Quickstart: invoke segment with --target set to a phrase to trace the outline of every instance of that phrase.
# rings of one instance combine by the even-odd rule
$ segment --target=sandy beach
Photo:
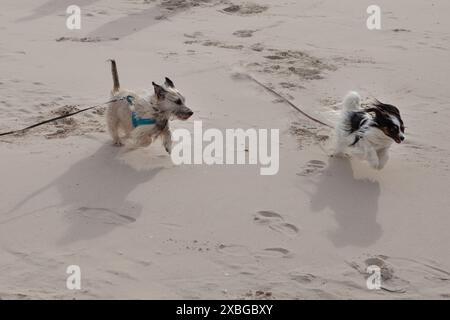
[[[450,142],[447,138],[450,118],[448,76],[450,69],[450,2],[442,0],[426,1],[415,0],[377,1],[382,11],[382,30],[370,30],[366,27],[368,0],[239,1],[235,0],[34,0],[2,0],[0,14],[0,132],[21,128],[37,122],[109,100],[112,82],[108,58],[117,60],[122,86],[152,90],[151,81],[160,83],[169,75],[195,114],[187,121],[172,120],[171,127],[193,131],[194,121],[201,121],[204,128],[279,129],[279,172],[274,175],[261,175],[259,165],[175,165],[160,143],[132,151],[113,146],[106,127],[104,106],[19,134],[0,137],[0,299],[450,299]],[[382,171],[373,170],[365,161],[329,157],[333,130],[308,119],[253,81],[236,74],[248,74],[302,108],[308,114],[332,126],[336,121],[342,98],[349,90],[357,90],[365,101],[376,98],[399,106],[406,126],[406,141],[392,146],[389,162]],[[81,268],[81,290],[70,290],[66,287],[67,267],[74,264]],[[68,30],[66,8],[74,3],[81,8],[81,30]],[[380,266],[382,286],[379,290],[369,290],[366,284],[369,265]]]

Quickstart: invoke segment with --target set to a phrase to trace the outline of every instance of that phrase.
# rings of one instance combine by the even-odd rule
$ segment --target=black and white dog
[[[336,127],[336,147],[333,155],[342,155],[347,148],[358,154],[362,155],[374,169],[382,169],[388,161],[388,151],[393,141],[400,143],[405,139],[404,132],[405,128],[399,112],[398,108],[392,105],[382,103],[377,100],[368,107],[361,108],[361,98],[357,92],[352,91],[344,98],[342,114],[340,119]]]

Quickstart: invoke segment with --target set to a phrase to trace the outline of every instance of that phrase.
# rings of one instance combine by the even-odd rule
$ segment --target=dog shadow
[[[368,246],[374,243],[381,237],[382,229],[380,225],[377,221],[378,203],[378,199],[380,195],[380,187],[378,182],[365,179],[355,179],[350,160],[341,158],[330,158],[327,169],[320,178],[317,184],[316,192],[312,195],[311,206],[312,211],[317,212],[329,207],[334,213],[334,217],[337,223],[337,229],[329,232],[329,237],[336,247],[341,247],[349,245],[364,247]]]
[[[87,6],[94,3],[100,0],[79,0],[75,1],[71,0],[50,0],[35,9],[31,15],[18,19],[17,22],[29,21],[41,18],[50,15],[60,13],[65,13],[67,8],[71,5],[75,4],[80,7]]]
[[[93,238],[109,232],[119,226],[123,226],[136,221],[142,212],[142,206],[135,202],[127,200],[127,196],[139,185],[147,182],[154,178],[157,173],[162,170],[162,167],[157,167],[144,171],[135,170],[123,161],[118,159],[120,148],[108,145],[104,145],[95,154],[76,163],[54,182],[63,200],[63,206],[69,208],[65,215],[68,220],[70,226],[65,236],[61,240],[62,244],[79,240]]]
[[[154,5],[137,13],[130,13],[125,16],[106,23],[89,33],[87,36],[91,38],[101,39],[103,41],[107,41],[112,39],[117,40],[142,30],[153,25],[161,22],[163,18],[167,18],[179,13],[187,10],[187,8],[181,7],[177,10],[165,11],[160,5],[154,4]],[[27,16],[18,19],[16,22],[21,22],[34,20],[57,13],[65,13],[67,8],[71,5],[75,4],[81,8],[86,7],[99,1],[100,0],[79,0],[75,2],[72,0],[51,0],[34,9],[33,13]]]
[[[142,213],[142,208],[140,204],[126,199],[136,187],[153,179],[158,172],[162,170],[163,166],[155,166],[144,171],[138,171],[123,161],[119,159],[120,148],[109,145],[103,145],[93,154],[75,163],[59,177],[40,189],[31,194],[14,207],[12,211],[16,210],[33,198],[51,188],[55,188],[60,195],[61,202],[51,207],[61,208],[64,218],[69,226],[65,234],[58,243],[63,245],[81,240],[86,240],[98,237],[110,232],[117,227],[125,226],[136,221]]]
[[[88,37],[94,38],[107,39],[120,39],[127,36],[140,31],[146,28],[161,22],[160,18],[163,14],[162,9],[158,6],[154,6],[138,13],[130,14],[107,23],[99,27],[88,34]]]

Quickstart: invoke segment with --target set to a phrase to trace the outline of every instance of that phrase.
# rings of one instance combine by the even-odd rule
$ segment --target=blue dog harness
[[[135,128],[142,125],[152,125],[156,123],[156,120],[155,120],[151,118],[140,118],[137,114],[136,112],[132,112],[131,116],[132,120],[133,127],[135,127]]]
[[[156,124],[156,120],[151,118],[140,118],[137,114],[137,113],[133,111],[131,114],[131,118],[133,127],[135,128],[142,125],[151,125]],[[134,97],[130,96],[125,97],[130,106],[134,105],[133,104]]]

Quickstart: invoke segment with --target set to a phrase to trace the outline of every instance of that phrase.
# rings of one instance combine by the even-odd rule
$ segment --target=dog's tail
[[[115,60],[111,59],[109,60],[111,63],[111,69],[113,81],[113,92],[115,92],[119,91],[120,87],[119,78],[116,64]]]
[[[343,103],[344,111],[354,111],[359,109],[360,107],[361,102],[361,98],[359,94],[355,91],[350,91],[345,97]]]

